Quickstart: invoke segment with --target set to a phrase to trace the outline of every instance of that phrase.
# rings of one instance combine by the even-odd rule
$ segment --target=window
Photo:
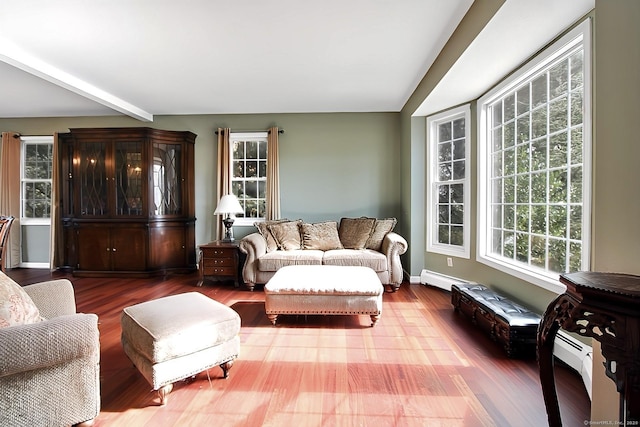
[[[479,101],[479,239],[478,256],[480,261],[554,291],[558,290],[558,273],[589,269],[590,167],[590,68],[589,27],[586,21],[518,71],[508,80],[491,91]]]
[[[244,214],[237,214],[236,225],[251,225],[257,220],[265,218],[266,208],[267,162],[267,132],[237,133],[232,132],[229,139],[231,146],[231,183],[233,194],[235,194],[244,210]]]
[[[469,258],[470,253],[469,208],[469,125],[470,109],[468,105],[427,118],[427,137],[429,164],[427,179],[427,251]]]
[[[27,268],[48,268],[50,255],[50,231],[52,207],[53,141],[52,136],[37,137],[21,137],[21,205],[20,238],[21,254],[20,267]]]
[[[50,224],[51,209],[53,152],[53,141],[51,137],[23,137],[22,154],[22,175],[21,179],[22,187],[21,195],[22,207],[21,214],[22,216],[21,223],[39,223]]]

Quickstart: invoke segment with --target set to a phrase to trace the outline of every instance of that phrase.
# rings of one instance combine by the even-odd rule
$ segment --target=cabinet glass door
[[[153,146],[153,214],[158,216],[165,215],[182,215],[182,144],[166,144],[154,143]]]
[[[118,142],[114,144],[115,204],[115,216],[138,216],[143,214],[143,183],[142,174],[143,170],[142,157],[142,143],[139,141],[129,141],[125,142]]]
[[[80,216],[105,216],[109,215],[107,203],[107,178],[105,160],[106,142],[86,142],[88,143],[79,144],[77,161],[79,170],[79,200]]]

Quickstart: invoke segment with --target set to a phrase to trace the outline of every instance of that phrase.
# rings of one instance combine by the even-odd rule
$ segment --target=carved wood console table
[[[620,395],[620,425],[637,425],[640,420],[640,276],[614,273],[582,272],[560,275],[560,281],[567,286],[567,292],[557,297],[548,307],[538,330],[537,347],[542,389],[550,427],[561,426],[561,420],[555,385],[553,359],[553,349],[555,336],[559,328],[595,339],[601,343],[606,375],[613,380]]]

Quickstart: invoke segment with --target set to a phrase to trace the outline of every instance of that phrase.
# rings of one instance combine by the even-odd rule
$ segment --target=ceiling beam
[[[87,82],[65,72],[25,52],[4,38],[0,38],[0,61],[22,70],[49,82],[107,107],[138,120],[146,122],[152,122],[154,118],[152,114]]]

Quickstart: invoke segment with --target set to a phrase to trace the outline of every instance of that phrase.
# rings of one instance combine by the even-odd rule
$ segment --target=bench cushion
[[[455,309],[470,317],[473,323],[477,324],[480,328],[488,331],[493,339],[502,343],[509,356],[523,352],[531,348],[535,348],[537,328],[541,319],[540,315],[514,302],[483,285],[472,283],[452,284],[452,302]]]

